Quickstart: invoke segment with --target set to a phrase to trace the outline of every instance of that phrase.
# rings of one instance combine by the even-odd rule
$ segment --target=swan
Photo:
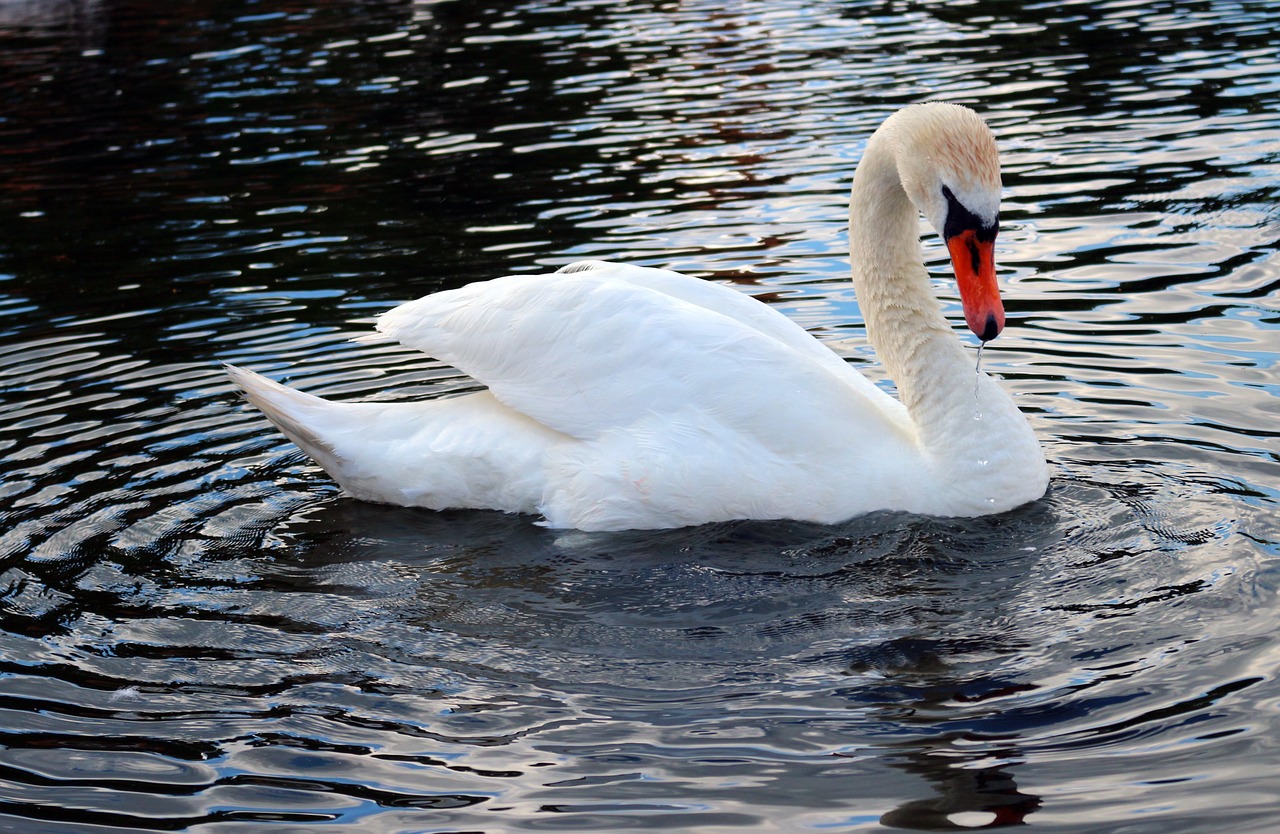
[[[968,328],[984,343],[999,335],[1005,321],[993,260],[1001,185],[996,140],[980,116],[959,104],[913,104],[893,114],[872,134],[854,176],[848,217],[852,278],[870,341],[897,388],[899,400],[884,392],[780,312],[731,288],[666,270],[597,261],[576,262],[549,274],[508,276],[430,295],[382,313],[369,340],[395,340],[447,362],[487,386],[487,390],[451,398],[406,403],[332,402],[286,387],[248,370],[227,366],[228,374],[249,400],[353,497],[375,502],[432,508],[482,508],[541,515],[544,526],[595,531],[676,527],[736,519],[791,519],[833,524],[878,509],[957,518],[1004,512],[1042,496],[1049,482],[1043,453],[1025,417],[998,384],[979,370],[941,311],[923,264],[918,221],[922,213],[948,246]]]

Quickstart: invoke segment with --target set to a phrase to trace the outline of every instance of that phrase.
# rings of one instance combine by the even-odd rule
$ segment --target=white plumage
[[[410,506],[487,508],[543,515],[550,526],[597,530],[670,527],[741,518],[791,518],[833,522],[881,508],[939,515],[975,515],[1006,510],[1042,495],[1047,481],[1043,457],[1025,420],[995,382],[976,372],[933,299],[914,232],[917,206],[941,229],[952,231],[960,210],[928,202],[944,185],[978,224],[994,225],[991,189],[998,201],[998,172],[963,170],[984,154],[964,143],[994,144],[980,119],[961,107],[933,104],[904,109],[876,132],[855,180],[851,217],[856,286],[873,339],[907,405],[882,392],[784,315],[728,287],[663,270],[600,262],[580,262],[550,274],[505,277],[435,294],[397,307],[378,319],[379,333],[449,363],[488,386],[487,392],[418,403],[334,403],[299,392],[242,369],[227,369],[250,400],[356,498]],[[879,156],[896,157],[888,187]],[[989,298],[978,293],[978,314],[989,315]]]

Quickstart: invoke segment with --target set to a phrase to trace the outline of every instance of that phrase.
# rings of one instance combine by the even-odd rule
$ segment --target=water
[[[931,831],[1018,824],[1058,832],[1270,832],[1280,811],[1280,648],[1275,641],[1278,547],[1280,15],[1268,2],[880,3],[752,0],[736,3],[199,3],[31,2],[0,5],[0,829],[25,832],[146,831]],[[843,216],[849,176],[870,131],[898,106],[929,97],[974,104],[988,117],[1004,152],[1007,192],[998,251],[1009,326],[983,358],[1027,412],[1051,459],[1053,483],[1044,500],[1004,516],[960,522],[878,514],[832,528],[776,521],[619,536],[556,533],[499,513],[410,511],[352,503],[231,392],[219,364],[234,361],[334,398],[435,396],[473,387],[449,368],[403,349],[350,344],[381,310],[433,290],[597,256],[672,267],[731,284],[782,309],[879,381],[846,274]],[[928,251],[952,321],[961,321],[940,245]]]

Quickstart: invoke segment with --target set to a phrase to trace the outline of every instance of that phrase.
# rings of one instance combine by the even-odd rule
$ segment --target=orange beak
[[[948,237],[947,242],[968,328],[984,342],[993,340],[1004,327],[1004,313],[995,272],[994,255],[994,239],[980,239],[975,229],[966,229]]]

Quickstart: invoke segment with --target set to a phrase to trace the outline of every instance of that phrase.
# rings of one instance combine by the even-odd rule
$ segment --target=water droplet
[[[986,343],[980,343],[977,352],[977,360],[975,364],[975,371],[974,386],[973,390],[975,405],[977,404],[979,389],[979,381],[982,375],[981,369],[982,353]]]

